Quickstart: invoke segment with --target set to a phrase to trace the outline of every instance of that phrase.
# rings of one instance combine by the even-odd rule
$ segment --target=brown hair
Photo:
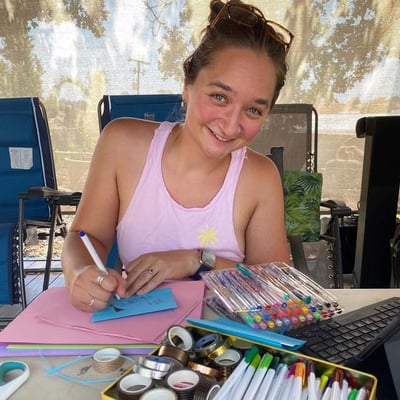
[[[238,23],[229,18],[219,18],[217,23],[213,25],[214,20],[225,5],[221,0],[211,0],[210,5],[209,25],[203,30],[200,44],[190,56],[184,61],[184,72],[185,82],[190,84],[194,82],[200,70],[208,65],[212,62],[213,56],[222,50],[229,47],[237,47],[248,48],[258,52],[263,52],[267,54],[275,65],[277,82],[272,102],[274,105],[284,84],[288,68],[286,61],[287,48],[283,44],[276,40],[277,34],[271,26],[260,19],[254,25],[250,26]],[[230,4],[240,5],[244,9],[253,10],[254,7],[243,3],[239,0],[230,0]]]

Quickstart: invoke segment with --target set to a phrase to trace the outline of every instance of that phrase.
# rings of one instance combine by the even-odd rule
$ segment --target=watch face
[[[211,251],[204,249],[201,252],[201,263],[211,268],[215,268],[216,258],[216,257]]]

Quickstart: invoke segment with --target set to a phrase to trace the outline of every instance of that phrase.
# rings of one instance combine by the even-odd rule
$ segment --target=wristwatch
[[[194,280],[200,280],[201,278],[200,273],[203,272],[207,272],[211,270],[215,269],[216,261],[216,256],[210,250],[206,249],[200,249],[199,252],[199,257],[200,265],[197,271],[192,275],[188,277]]]

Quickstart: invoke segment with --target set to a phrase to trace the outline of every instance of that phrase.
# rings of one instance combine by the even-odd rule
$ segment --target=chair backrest
[[[182,118],[182,108],[181,106],[182,98],[180,94],[156,94],[152,95],[106,95],[98,102],[98,117],[100,132],[110,120],[121,117],[131,117],[157,121],[176,121]]]
[[[41,187],[46,186],[57,190],[57,186],[52,148],[46,114],[44,106],[37,97],[31,98],[0,98],[0,245],[0,304],[15,304],[19,302],[21,284],[18,280],[21,275],[18,271],[17,255],[19,246],[16,241],[19,210],[19,194],[27,191],[32,187]],[[50,209],[47,200],[37,198],[25,203],[25,219],[49,223],[51,219]]]
[[[318,115],[316,110],[312,104],[275,104],[266,120],[262,129],[252,142],[249,147],[263,154],[269,154],[271,147],[284,147],[284,167],[285,171],[298,171],[317,172],[318,119]]]
[[[18,222],[18,194],[26,191],[32,187],[45,186],[56,189],[57,185],[52,148],[46,114],[44,106],[37,97],[31,98],[0,98],[0,184],[2,188],[0,192],[0,222]],[[49,221],[51,217],[47,202],[43,199],[35,199],[27,203],[24,216],[28,219]]]
[[[180,94],[156,94],[152,95],[104,95],[98,104],[98,120],[100,133],[108,122],[114,119],[122,117],[130,117],[150,120],[162,122],[163,121],[175,121],[183,119],[183,111],[181,106],[182,98]],[[113,247],[110,252],[107,261],[107,266],[112,267],[118,265],[119,260],[117,243],[115,241]]]

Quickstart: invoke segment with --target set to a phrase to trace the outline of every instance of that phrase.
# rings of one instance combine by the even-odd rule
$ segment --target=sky
[[[165,92],[180,93],[182,84],[174,80],[162,81],[157,67],[158,61],[158,48],[162,45],[161,36],[143,35],[148,28],[143,0],[108,0],[109,17],[105,25],[105,36],[97,39],[92,33],[76,27],[73,22],[53,23],[48,24],[41,22],[33,32],[35,51],[41,60],[44,67],[44,96],[47,97],[59,81],[61,76],[70,77],[76,84],[64,84],[58,94],[73,100],[85,99],[86,95],[82,88],[88,87],[90,72],[97,69],[104,69],[108,77],[106,92],[110,94],[137,93],[136,76],[140,78],[139,93]],[[400,96],[400,59],[388,58],[376,67],[374,71],[344,94],[336,97],[342,104],[353,97],[359,97],[363,103],[378,97]],[[208,7],[197,8],[192,28],[198,31],[198,26],[204,24]],[[273,17],[280,21],[285,8],[281,6]],[[183,0],[177,6],[176,13],[182,8]],[[190,0],[193,7],[198,7],[198,3]]]

